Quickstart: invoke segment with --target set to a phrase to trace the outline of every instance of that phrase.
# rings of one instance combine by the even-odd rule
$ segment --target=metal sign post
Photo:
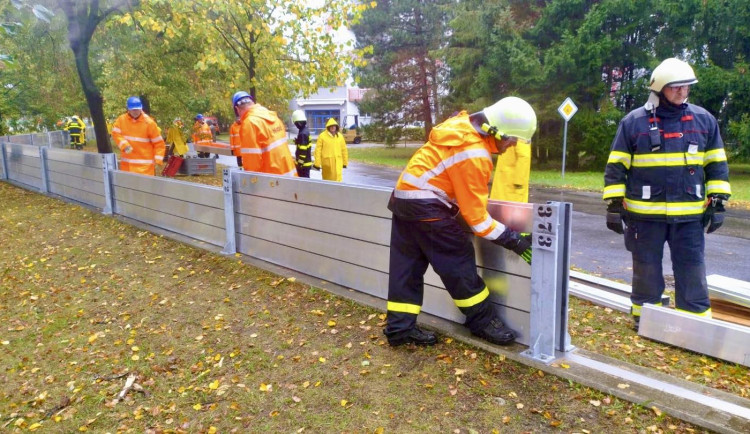
[[[565,121],[564,128],[563,150],[562,157],[562,177],[564,180],[566,159],[567,137],[568,122],[578,110],[577,106],[576,106],[569,96],[558,108],[558,113],[562,116]]]

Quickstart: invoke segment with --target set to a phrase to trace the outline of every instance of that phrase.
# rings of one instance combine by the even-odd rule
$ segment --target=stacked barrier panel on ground
[[[133,219],[167,230],[182,234],[221,247],[226,239],[224,213],[224,200],[221,188],[152,176],[148,176],[116,170],[113,174],[112,185],[115,207],[114,212]]]
[[[236,194],[234,207],[237,231],[237,250],[242,253],[336,283],[383,299],[387,299],[391,214],[386,207],[391,189],[346,185],[345,184],[240,172],[233,172],[233,181]],[[492,298],[505,321],[519,333],[518,342],[527,343],[530,305],[530,267],[504,249],[492,243],[476,239],[476,244],[479,272],[492,290]],[[465,318],[455,306],[436,273],[430,268],[425,276],[425,293],[423,311],[461,323]],[[496,202],[494,214],[502,214],[501,209],[508,206]],[[528,214],[529,206],[521,205],[520,212]]]

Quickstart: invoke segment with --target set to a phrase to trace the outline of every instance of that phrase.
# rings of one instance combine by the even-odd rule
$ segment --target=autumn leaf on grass
[[[272,392],[272,385],[270,384],[261,383],[260,387],[259,388],[260,391],[268,392]]]

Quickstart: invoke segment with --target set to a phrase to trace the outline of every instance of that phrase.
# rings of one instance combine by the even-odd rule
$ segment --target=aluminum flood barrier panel
[[[234,218],[236,225],[236,249],[241,253],[295,270],[386,300],[388,284],[391,214],[386,206],[392,189],[349,185],[332,182],[231,171],[231,189],[234,193]],[[473,236],[479,273],[488,285],[493,303],[505,322],[519,334],[517,341],[528,345],[532,336],[539,341],[538,333],[556,332],[561,336],[547,337],[553,346],[535,354],[545,354],[542,360],[552,361],[555,351],[567,350],[567,285],[560,289],[553,275],[546,281],[553,286],[540,289],[551,293],[533,298],[556,301],[555,290],[565,299],[565,307],[556,306],[552,312],[536,313],[534,320],[551,322],[548,327],[538,327],[532,332],[532,305],[531,268],[512,252],[485,240]],[[453,302],[436,273],[430,267],[424,277],[425,289],[423,311],[462,324],[465,319]],[[515,229],[528,231],[531,227],[534,205],[502,202],[491,202],[488,208],[493,217]]]
[[[35,190],[42,191],[43,185],[41,155],[40,148],[36,146],[11,143],[5,143],[3,147],[3,158],[5,162],[5,179],[30,187]]]
[[[102,172],[102,158],[100,154],[79,151],[73,152],[59,149],[49,148],[43,150],[47,169],[47,188],[49,192],[64,197],[101,209],[105,209],[107,204],[104,185],[104,178]]]
[[[226,239],[224,213],[224,200],[221,188],[170,179],[115,170],[112,174],[112,191],[114,207],[114,213],[145,223],[221,247]]]
[[[116,214],[219,247],[225,255],[238,252],[337,284],[383,300],[383,309],[387,298],[390,249],[391,213],[386,207],[392,189],[271,175],[227,169],[224,174],[224,186],[218,187],[116,170],[115,154],[95,154],[71,150],[2,142],[2,176],[20,186],[74,200],[101,209],[104,214]],[[527,204],[489,201],[488,210],[493,217],[514,229],[533,233],[534,260],[531,267],[510,251],[472,235],[479,273],[488,285],[494,306],[505,322],[519,334],[517,341],[530,347],[523,355],[548,363],[555,359],[556,353],[572,350],[567,332],[568,266],[570,239],[570,204]],[[429,267],[424,277],[425,291],[423,311],[460,324],[465,320],[434,271]]]

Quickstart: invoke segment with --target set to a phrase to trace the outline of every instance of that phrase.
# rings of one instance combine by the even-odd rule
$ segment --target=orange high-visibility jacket
[[[211,146],[213,136],[209,125],[204,122],[196,121],[193,126],[192,140],[194,145]]]
[[[240,131],[241,125],[240,121],[235,121],[237,122],[232,123],[230,129],[230,147],[233,155],[241,158],[241,150]]]
[[[117,118],[112,129],[112,139],[121,151],[120,162],[120,170],[150,175],[154,175],[155,164],[162,164],[165,152],[165,143],[161,135],[161,131],[155,121],[144,112],[135,120],[126,112]],[[133,149],[129,154],[123,151],[129,144]]]
[[[468,112],[462,111],[457,115],[434,127],[431,132],[428,141],[413,155],[398,181],[394,193],[394,199],[409,208],[412,214],[422,220],[430,220],[446,215],[444,211],[433,212],[439,204],[449,209],[457,209],[476,235],[489,240],[496,240],[506,228],[503,224],[493,219],[487,211],[488,194],[488,185],[493,169],[491,153],[498,153],[493,136],[479,134],[470,122]]]
[[[283,122],[277,117],[276,113],[256,103],[242,116],[240,134],[241,152],[244,170],[292,176],[297,176],[295,164],[287,143],[287,133]]]

